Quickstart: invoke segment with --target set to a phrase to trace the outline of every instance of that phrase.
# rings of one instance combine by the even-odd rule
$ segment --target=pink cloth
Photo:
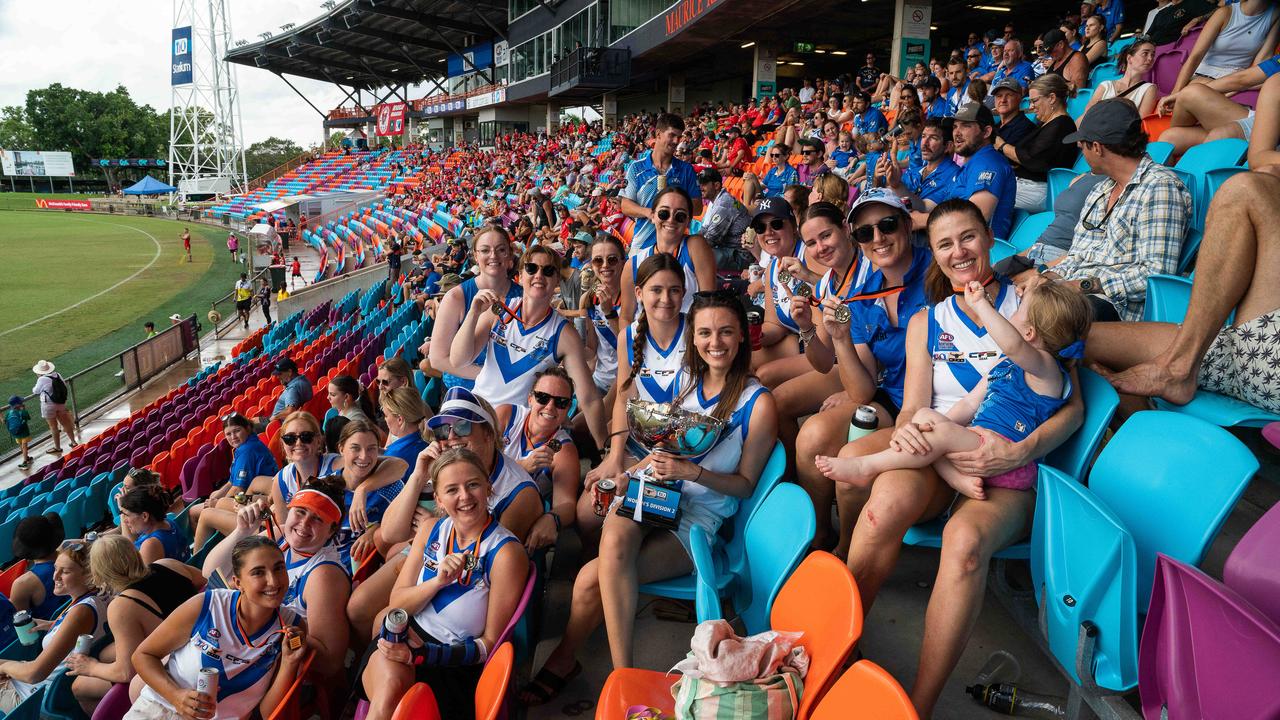
[[[698,625],[692,638],[690,656],[676,665],[675,669],[686,675],[720,683],[745,682],[777,674],[782,666],[791,666],[798,670],[802,678],[807,673],[808,659],[803,647],[796,643],[803,633],[769,631],[745,638],[739,638],[726,620],[711,620]]]
[[[998,487],[1022,491],[1030,490],[1035,488],[1038,476],[1038,461],[1033,461],[1023,466],[999,475],[986,478],[982,481],[985,487]],[[980,435],[980,444],[986,439]]]

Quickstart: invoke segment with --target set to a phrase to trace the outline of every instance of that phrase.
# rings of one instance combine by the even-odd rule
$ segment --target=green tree
[[[250,179],[256,178],[295,158],[304,152],[304,149],[291,140],[274,137],[270,137],[262,141],[250,145],[245,151],[245,159],[247,174]]]
[[[127,158],[158,158],[167,156],[168,120],[148,105],[138,106],[123,86],[106,93],[74,89],[56,83],[45,88],[28,91],[24,113],[33,132],[36,149],[70,151],[76,167],[84,171],[96,169],[98,159]],[[115,183],[114,172],[106,168],[105,173],[109,182]]]
[[[327,142],[328,148],[333,149],[340,148],[342,144],[342,140],[348,136],[345,132],[337,131],[331,133]]]
[[[0,148],[18,150],[35,149],[35,133],[28,120],[25,108],[21,106],[8,106],[0,109]]]

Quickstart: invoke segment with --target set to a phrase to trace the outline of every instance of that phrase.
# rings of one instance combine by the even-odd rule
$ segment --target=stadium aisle
[[[92,438],[122,419],[178,386],[185,383],[204,366],[228,359],[232,349],[237,343],[263,326],[264,322],[260,309],[255,304],[248,331],[234,322],[220,338],[215,339],[206,317],[202,318],[206,331],[200,338],[200,353],[198,358],[191,357],[173,366],[149,382],[145,387],[110,404],[96,416],[83,422],[79,429],[81,442]],[[25,471],[19,470],[20,456],[0,464],[0,490],[20,482],[59,458],[45,453],[47,442],[32,445],[32,466]],[[313,250],[307,248],[299,253],[304,277],[314,277],[319,269],[319,258]],[[269,259],[261,256],[255,261],[262,267]],[[275,317],[275,307],[273,303],[272,312]]]

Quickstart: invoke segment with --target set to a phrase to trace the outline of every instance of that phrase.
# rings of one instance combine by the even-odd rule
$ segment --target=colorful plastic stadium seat
[[[820,551],[809,554],[792,575],[779,594],[771,614],[771,629],[803,632],[800,642],[810,656],[810,666],[797,719],[808,720],[862,633],[862,608],[859,593],[852,575],[842,561],[828,553]],[[627,668],[613,671],[606,682],[596,708],[596,720],[617,720],[630,705],[641,704],[658,708],[668,714],[674,713],[674,699],[669,689],[676,679],[661,672]]]
[[[1276,624],[1280,626],[1280,564],[1275,562],[1275,551],[1280,545],[1280,504],[1276,504],[1252,526],[1232,551],[1226,562],[1223,573],[1224,583],[1249,601]]]
[[[1029,216],[1016,227],[1008,241],[1015,253],[1024,252],[1034,244],[1053,220],[1055,214],[1051,211],[1033,214]]]
[[[871,661],[863,659],[853,664],[830,688],[811,716],[812,720],[916,720],[918,716],[910,698],[900,684],[885,670]]]
[[[514,651],[510,642],[504,642],[489,656],[475,691],[476,720],[496,720],[503,715],[514,664]]]
[[[1280,676],[1280,627],[1240,595],[1194,568],[1161,554],[1157,560],[1155,585],[1143,633],[1139,666],[1142,709],[1147,720],[1187,718],[1225,720],[1280,717],[1280,693],[1276,693],[1276,678]]]
[[[425,683],[419,682],[411,686],[397,706],[392,716],[392,720],[442,720],[438,705],[430,686]]]

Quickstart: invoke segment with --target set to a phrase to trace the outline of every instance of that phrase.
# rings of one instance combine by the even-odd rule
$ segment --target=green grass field
[[[224,233],[215,228],[151,218],[52,212],[0,212],[0,246],[4,260],[0,295],[0,395],[27,394],[35,380],[29,368],[40,358],[52,360],[66,377],[140,341],[144,337],[143,322],[150,320],[163,329],[170,313],[205,315],[212,301],[229,292],[242,267],[227,261]],[[111,391],[115,366],[95,373],[104,377],[76,388],[78,404],[83,409]],[[180,237],[184,227],[190,227],[193,239],[193,262],[187,264]],[[0,440],[0,454],[10,447],[7,433]],[[33,433],[45,429],[37,420]],[[35,417],[37,408],[28,408]]]

